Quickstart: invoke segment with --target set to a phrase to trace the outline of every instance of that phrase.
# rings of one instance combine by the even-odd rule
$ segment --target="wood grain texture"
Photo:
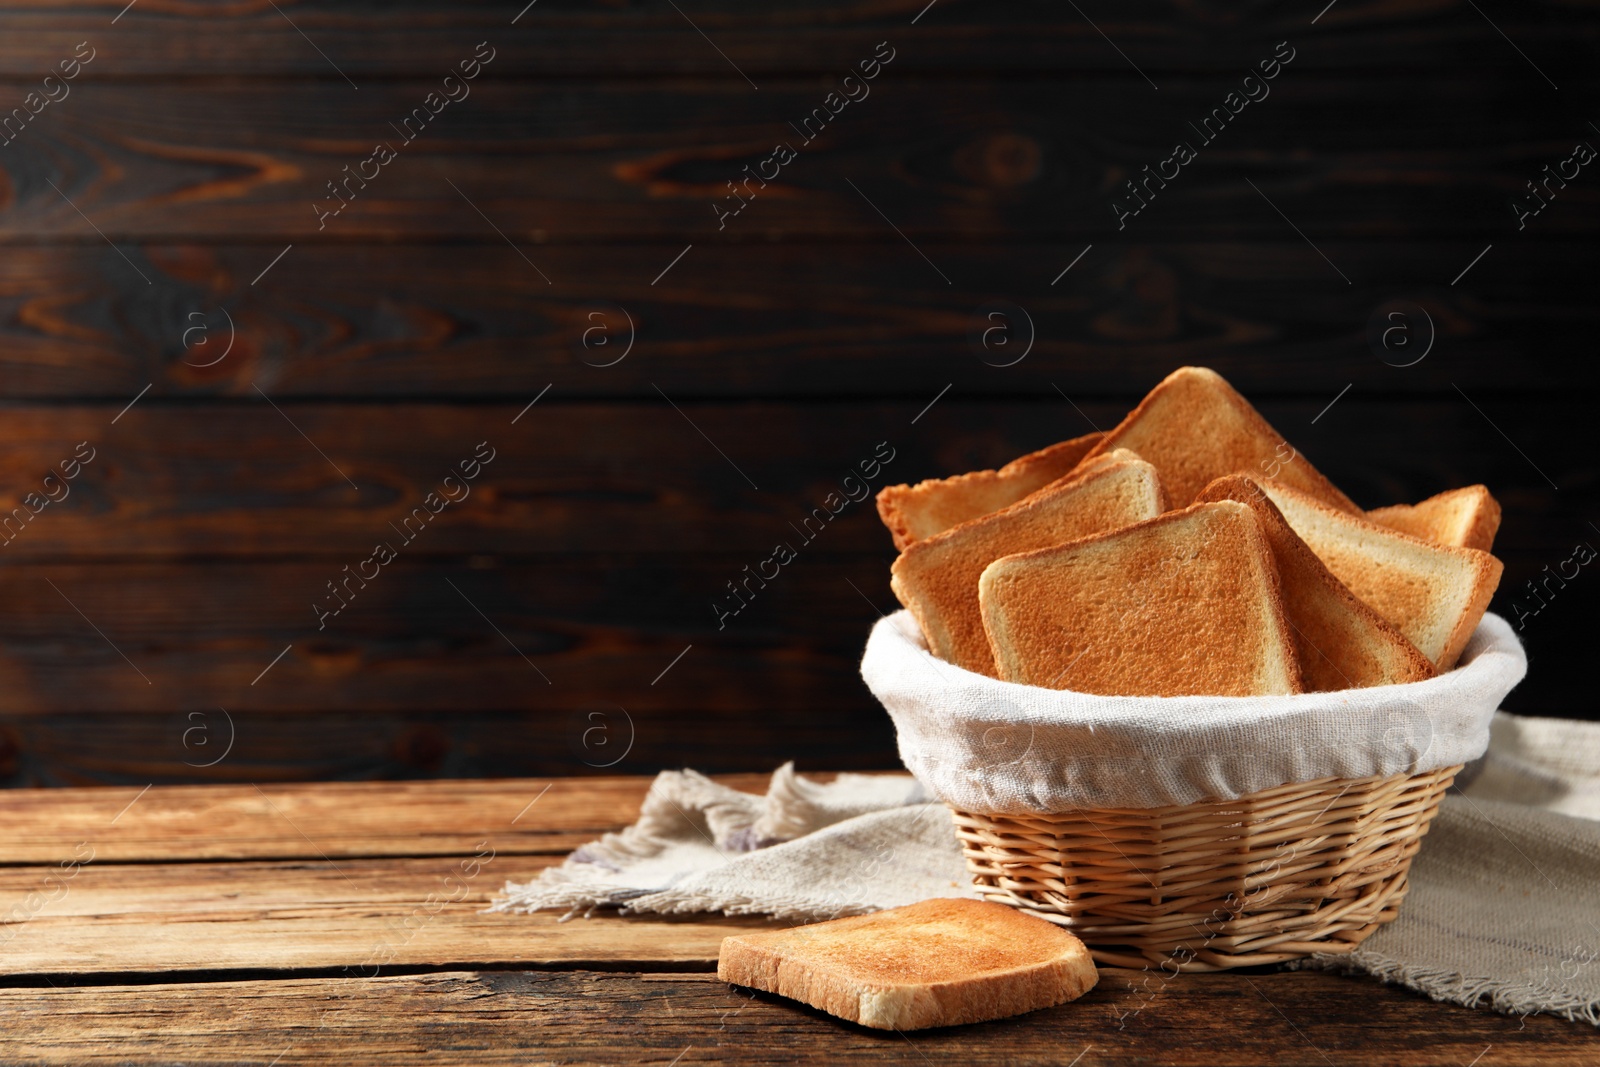
[[[5,608],[0,611],[0,685],[7,694],[6,717],[51,716],[66,706],[83,710],[164,713],[170,724],[159,732],[172,757],[205,762],[199,740],[209,729],[220,743],[227,733],[219,705],[233,715],[245,764],[262,720],[279,711],[495,711],[519,714],[534,736],[513,746],[525,755],[534,747],[572,760],[564,718],[548,712],[587,706],[634,715],[640,741],[695,709],[724,729],[756,706],[793,720],[861,692],[855,666],[869,627],[895,604],[887,588],[888,554],[808,559],[719,629],[713,603],[731,599],[725,586],[751,561],[737,555],[557,558],[396,563],[321,632],[311,605],[339,569],[330,562],[188,562],[167,564],[39,565],[7,575]],[[203,728],[185,745],[190,713]]]
[[[456,1065],[530,1064],[711,1063],[774,1065],[862,1062],[894,1064],[1064,1065],[1168,1064],[1186,1067],[1249,1063],[1293,1067],[1379,1061],[1399,1067],[1460,1067],[1479,1056],[1496,1065],[1578,1065],[1593,1062],[1593,1028],[1539,1015],[1520,1019],[1436,1003],[1371,982],[1308,973],[1184,975],[1169,983],[1139,972],[1106,969],[1098,986],[1078,1002],[1006,1020],[906,1035],[869,1031],[765,994],[755,994],[696,974],[487,973],[462,970],[364,980],[318,978],[177,985],[0,989],[0,1013],[31,1021],[0,1036],[0,1055],[13,1062],[121,1064],[135,1059],[153,1064],[316,1063],[358,1055],[363,1062]]]
[[[552,392],[512,428],[516,408],[286,404],[283,411],[363,487],[359,494],[276,411],[258,404],[167,405],[146,397],[113,427],[113,405],[13,409],[8,415],[7,481],[20,489],[42,475],[81,434],[102,452],[74,484],[73,496],[46,509],[8,545],[7,596],[0,607],[0,776],[14,784],[592,773],[621,748],[588,751],[580,743],[598,713],[618,745],[634,742],[617,766],[640,771],[677,764],[719,770],[803,766],[888,767],[896,763],[888,719],[857,678],[860,647],[879,612],[894,605],[885,585],[888,537],[866,505],[852,506],[803,546],[800,559],[720,629],[715,603],[821,502],[840,476],[890,439],[899,452],[887,469],[896,480],[995,465],[1093,423],[1110,426],[1127,405],[1087,401],[970,402],[951,394],[911,423],[926,403],[562,405]],[[1267,414],[1318,466],[1367,504],[1418,499],[1450,485],[1485,480],[1507,508],[1497,550],[1509,567],[1494,608],[1514,618],[1526,584],[1592,538],[1582,503],[1596,478],[1578,394],[1555,402],[1474,391],[1482,413],[1461,397],[1398,404],[1361,399],[1263,402]],[[445,512],[323,631],[312,606],[484,431],[502,450],[468,499]],[[1590,681],[1582,667],[1592,593],[1581,579],[1532,619],[1524,630],[1536,668],[1506,706],[1532,714],[1586,714]],[[237,737],[227,760],[207,767],[229,724]],[[760,480],[761,492],[742,484],[717,447]]]
[[[1222,3],[1137,2],[1083,7],[1087,19],[1063,18],[1057,6],[1035,0],[998,10],[983,4],[944,2],[919,17],[927,0],[899,0],[824,4],[801,0],[765,5],[758,11],[734,3],[690,5],[693,25],[668,7],[646,4],[579,5],[544,0],[516,19],[522,5],[484,2],[453,3],[448,12],[419,2],[376,4],[313,2],[280,5],[293,16],[293,25],[266,4],[211,6],[140,3],[109,27],[115,8],[86,0],[8,14],[8,33],[0,38],[0,76],[30,77],[41,69],[40,57],[66,54],[88,33],[105,58],[105,77],[298,76],[345,86],[337,69],[356,79],[441,70],[486,37],[500,49],[504,68],[528,77],[701,73],[744,84],[730,62],[751,75],[840,68],[887,37],[902,49],[904,66],[921,71],[1084,71],[1124,76],[1140,85],[1136,71],[1093,27],[1103,29],[1142,70],[1153,72],[1246,69],[1286,36],[1302,46],[1307,67],[1381,73],[1424,63],[1452,71],[1516,62],[1503,40],[1467,8],[1433,2],[1340,5],[1310,25],[1317,13],[1291,4],[1241,9]],[[1567,4],[1536,3],[1496,12],[1496,24],[1544,65],[1559,70],[1588,62],[1597,38]],[[720,56],[693,27],[703,28],[728,58]],[[293,27],[303,30],[329,58],[322,58]]]
[[[856,770],[886,770],[900,767],[891,721],[856,679],[814,688],[832,701],[792,710],[773,698],[771,681],[753,677],[747,684],[721,680],[720,708],[701,703],[621,714],[620,704],[602,705],[582,695],[565,698],[552,709],[379,710],[321,706],[230,713],[237,738],[233,751],[213,765],[226,739],[224,718],[215,707],[198,713],[77,712],[56,707],[46,715],[0,717],[0,784],[11,786],[81,786],[103,784],[288,782],[643,773],[684,766],[707,772],[776,768],[790,760],[806,771],[832,766]],[[860,651],[815,661],[814,670],[852,673]],[[1535,705],[1540,714],[1584,711],[1583,693],[1574,693],[1571,705]],[[792,650],[775,659],[797,673],[812,657]],[[743,669],[753,676],[768,663],[765,657],[745,657]],[[205,724],[211,743],[202,748],[193,730]]]
[[[610,969],[714,969],[721,939],[733,931],[771,927],[768,918],[604,916],[561,923],[559,911],[516,915],[483,911],[507,880],[528,881],[560,858],[500,855],[495,844],[502,835],[491,829],[453,855],[417,859],[155,864],[85,864],[60,889],[46,878],[57,868],[0,868],[0,900],[23,907],[33,893],[48,901],[23,921],[1,926],[0,974],[12,976],[298,970],[347,968],[350,977],[373,977],[389,968],[426,966],[603,967]],[[89,838],[89,846],[114,834],[114,829]]]
[[[99,51],[71,90],[0,150],[0,503],[14,507],[79,439],[101,449],[66,501],[45,510],[0,551],[0,782],[38,785],[600,773],[616,750],[582,746],[594,721],[633,743],[615,769],[894,766],[893,732],[856,670],[866,628],[894,603],[883,584],[888,542],[866,504],[851,506],[725,629],[711,605],[811,512],[878,440],[898,450],[887,477],[907,481],[985,466],[1115,419],[1155,381],[1182,362],[1216,365],[1360,503],[1388,504],[1483,480],[1506,505],[1500,612],[1515,615],[1524,587],[1590,537],[1597,469],[1585,431],[1599,382],[1590,362],[1599,188],[1585,171],[1520,232],[1509,201],[1592,130],[1560,101],[1592,96],[1598,25],[1587,10],[1546,3],[1504,11],[1433,2],[1249,7],[1140,1],[1115,7],[955,2],[604,4],[193,4],[67,2],[7,11],[0,34],[0,116],[85,38]],[[1507,706],[1538,714],[1593,714],[1585,665],[1591,588],[1580,578],[1527,624],[1534,671]],[[311,603],[485,437],[501,452],[467,501],[449,509],[324,630]],[[1157,161],[1280,40],[1296,60],[1145,209],[1119,231],[1109,204],[1121,183]],[[882,40],[896,59],[745,211],[720,230],[710,204]],[[479,79],[322,229],[311,205],[483,40],[497,51]],[[1428,360],[1404,370],[1383,365],[1365,334],[1392,298],[1421,302],[1439,332]],[[972,342],[993,302],[1018,303],[1033,323],[1034,349],[1015,367],[986,366]],[[637,346],[615,367],[580,342],[602,304],[633,316]]]
[[[479,911],[504,878],[523,879],[559,858],[519,852],[549,846],[574,824],[629,818],[646,779],[558,780],[533,805],[511,810],[538,782],[183,789],[16,792],[16,836],[1,843],[0,891],[8,907],[0,965],[0,1019],[29,1021],[0,1028],[0,1057],[9,1062],[316,1062],[359,1048],[362,1062],[625,1062],[680,1061],[695,1047],[700,1061],[756,1062],[947,1057],[973,1063],[1061,1063],[1063,1050],[1098,1063],[1318,1063],[1379,1055],[1388,1064],[1458,1064],[1494,1045],[1503,1062],[1580,1063],[1593,1051],[1591,1028],[1537,1015],[1522,1019],[1442,1005],[1365,980],[1306,973],[1186,975],[1104,969],[1097,989],[1073,1004],[991,1024],[930,1032],[899,1040],[843,1024],[785,1000],[730,987],[710,975],[721,936],[769,923],[763,919],[603,917],[560,923],[554,913],[503,915]],[[392,856],[408,828],[432,855]],[[725,782],[749,790],[761,782],[745,775]],[[284,850],[283,860],[237,859]],[[117,985],[136,973],[152,984]],[[45,864],[16,865],[44,851]]]
[[[480,560],[481,570],[454,559],[400,567],[325,634],[315,634],[304,590],[325,577],[316,562],[33,564],[12,574],[0,622],[0,684],[8,699],[0,720],[0,781],[15,785],[125,784],[607,773],[687,765],[703,770],[770,769],[791,758],[802,767],[889,768],[899,765],[889,718],[858,678],[860,652],[879,611],[891,610],[886,554],[808,558],[719,631],[708,598],[748,561],[739,556]],[[1507,708],[1529,714],[1583,715],[1593,706],[1585,665],[1592,593],[1576,581],[1526,622],[1522,634],[1537,669],[1506,701]],[[1567,559],[1572,545],[1551,544],[1548,556],[1521,554],[1493,607],[1510,619],[1536,603],[1522,588],[1548,560]],[[150,685],[43,581],[66,591],[151,681]],[[469,592],[503,637],[448,586]],[[288,646],[293,646],[255,685],[250,683]],[[553,681],[546,686],[519,649]]]
[[[553,392],[513,424],[531,397],[484,406],[224,403],[168,405],[146,398],[112,426],[122,404],[13,407],[6,415],[8,446],[0,460],[11,508],[83,440],[98,450],[61,504],[45,506],[2,549],[12,559],[220,556],[315,554],[355,567],[385,538],[402,557],[559,552],[770,552],[775,539],[791,539],[797,552],[881,552],[889,543],[868,503],[847,504],[842,493],[863,491],[843,481],[877,453],[886,458],[868,487],[998,465],[1020,453],[1118,421],[1133,400],[1077,402],[1053,389],[1016,402],[973,401],[947,394],[918,418],[948,381],[930,372],[924,395],[911,402],[697,403],[664,395],[628,406],[560,402]],[[1451,486],[1485,481],[1506,507],[1504,548],[1514,556],[1522,543],[1541,544],[1543,517],[1580,516],[1541,476],[1578,493],[1595,484],[1597,470],[1585,420],[1591,401],[1580,392],[1557,400],[1453,395],[1399,406],[1353,392],[1319,417],[1347,383],[1333,379],[1316,400],[1260,401],[1264,415],[1323,472],[1364,507],[1412,501]],[[486,440],[495,453],[464,498],[401,537],[400,522]],[[798,528],[824,504],[839,516]]]
[[[1505,503],[1503,612],[1519,586],[1592,535],[1594,371],[1588,365],[1600,187],[1585,173],[1520,233],[1509,201],[1592,131],[1563,101],[1591,98],[1600,26],[1587,10],[1545,2],[1503,11],[1425,0],[1312,8],[1138,1],[1115,7],[915,0],[633,3],[193,3],[68,0],[0,15],[0,117],[87,38],[96,60],[0,154],[0,502],[20,501],[80,439],[100,449],[66,501],[45,508],[0,554],[0,782],[123,786],[9,793],[0,840],[0,907],[29,914],[0,926],[0,1062],[838,1063],[1589,1063],[1591,1028],[1448,1007],[1364,981],[1309,974],[1188,976],[1108,971],[1091,997],[1053,1012],[909,1038],[869,1034],[708,976],[722,934],[762,920],[511,917],[478,912],[495,887],[632,818],[648,781],[617,769],[894,766],[893,731],[855,673],[865,629],[887,607],[888,540],[865,504],[851,506],[724,630],[709,603],[886,439],[895,481],[979,468],[1116,418],[1157,378],[1182,362],[1217,365],[1362,504],[1392,503],[1483,480]],[[1593,715],[1587,648],[1593,591],[1580,577],[1527,625],[1534,672],[1509,707]],[[500,452],[483,477],[323,631],[309,601],[486,437]],[[1110,200],[1284,39],[1295,63],[1123,231]],[[711,203],[882,40],[895,62],[738,217],[719,230]],[[482,40],[497,50],[483,76],[321,229],[312,205]],[[1375,311],[1395,297],[1422,302],[1440,332],[1430,359],[1404,371],[1382,365],[1364,334]],[[973,321],[999,299],[1023,305],[1038,335],[1027,362],[994,369],[972,351]],[[636,317],[638,348],[604,369],[579,340],[601,302]],[[512,781],[286,786],[285,780],[520,774]],[[58,900],[36,896],[80,847],[94,850]],[[598,713],[625,756],[584,743]],[[234,349],[212,366],[223,310],[235,320]],[[231,781],[215,789],[143,788],[153,781]]]
[[[94,83],[85,73],[70,97],[42,112],[6,148],[0,195],[0,242],[100,241],[92,225],[114,242],[247,239],[274,246],[315,241],[493,239],[492,224],[536,253],[544,241],[897,240],[885,217],[914,241],[1293,240],[1296,226],[1314,242],[1339,238],[1514,240],[1519,227],[1509,201],[1592,130],[1564,113],[1511,104],[1498,82],[1461,75],[1422,95],[1401,80],[1325,79],[1289,67],[1208,144],[1190,126],[1221,105],[1234,80],[1170,80],[1159,94],[1123,81],[978,79],[930,84],[886,67],[870,96],[842,110],[809,145],[795,128],[830,91],[816,81],[772,81],[757,94],[744,85],[708,82],[533,84],[496,80],[492,66],[408,144],[396,126],[438,86],[437,80],[374,83],[330,100],[326,84],[220,82],[198,93],[190,85]],[[1547,239],[1572,240],[1596,233],[1600,187],[1574,180],[1528,227]],[[1112,205],[1124,183],[1168,157],[1181,139],[1199,153],[1166,186],[1151,185],[1149,207],[1120,223]],[[733,200],[728,184],[770,156],[778,143],[790,143],[799,156]],[[398,156],[342,189],[344,208],[327,185],[346,181],[383,141]],[[1573,94],[1593,93],[1592,83],[1570,80]],[[123,263],[124,284],[143,284]]]
[[[480,840],[491,839],[499,856],[563,853],[636,820],[650,777],[614,775],[577,780],[549,779],[391,783],[319,783],[313,786],[231,786],[17,790],[6,793],[7,834],[0,848],[0,865],[52,864],[72,859],[77,842],[92,842],[94,864],[289,859],[351,860],[379,857],[471,856]],[[768,774],[718,775],[717,782],[742,791],[765,793]],[[27,884],[27,876],[17,874],[12,886]],[[176,867],[167,876],[184,877]]]
[[[103,243],[12,248],[0,266],[0,398],[103,398],[122,402],[153,382],[146,399],[229,395],[255,399],[254,382],[278,399],[432,397],[442,400],[533,395],[553,382],[555,398],[659,398],[651,383],[675,395],[804,399],[857,396],[919,396],[950,381],[958,397],[1052,390],[1137,397],[1181,360],[1218,367],[1246,395],[1299,393],[1317,397],[1348,382],[1395,396],[1466,390],[1595,389],[1600,375],[1591,362],[1570,359],[1600,327],[1600,311],[1587,299],[1600,256],[1594,248],[1532,239],[1497,244],[1458,288],[1447,284],[1484,249],[1481,244],[1320,241],[1318,247],[1356,283],[1343,287],[1320,253],[1289,233],[1292,243],[1164,244],[1135,243],[978,245],[944,242],[920,246],[956,284],[949,286],[892,232],[893,244],[698,244],[656,285],[650,283],[683,247],[636,243],[528,247],[554,284],[549,286],[506,244],[296,245],[257,286],[250,284],[283,246],[149,245],[128,249],[155,284],[138,286],[117,252]],[[1383,365],[1367,335],[1369,321],[1394,297],[1421,303],[1435,324],[1437,356],[1403,369]],[[1023,361],[1001,369],[1000,337],[1020,352],[1032,336],[1033,346]],[[994,321],[983,310],[1002,298],[1022,308]],[[973,341],[999,322],[993,354]],[[1405,327],[1424,346],[1425,322]]]

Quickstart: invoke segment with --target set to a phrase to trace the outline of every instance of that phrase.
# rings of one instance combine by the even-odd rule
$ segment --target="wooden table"
[[[1369,981],[1295,972],[1178,976],[1106,969],[1097,990],[1075,1004],[995,1023],[907,1035],[864,1031],[786,1001],[733,988],[713,977],[719,940],[730,931],[767,925],[764,920],[691,917],[677,919],[486,914],[481,910],[507,879],[525,880],[575,846],[632,821],[649,779],[621,778],[38,790],[7,792],[0,858],[0,1063],[348,1063],[521,1064],[888,1062],[911,1064],[1440,1064],[1593,1064],[1600,1052],[1593,1028],[1539,1015],[1520,1019],[1440,1004]],[[735,787],[759,789],[765,776],[731,776]]]

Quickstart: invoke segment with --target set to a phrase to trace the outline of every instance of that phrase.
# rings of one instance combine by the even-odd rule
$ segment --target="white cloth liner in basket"
[[[862,663],[862,676],[896,723],[899,751],[907,768],[939,798],[964,811],[994,814],[1052,813],[1078,809],[1147,808],[1231,799],[1287,783],[1429,771],[1474,760],[1488,748],[1490,722],[1502,699],[1526,673],[1526,655],[1506,620],[1486,613],[1455,669],[1427,681],[1338,692],[1264,697],[1110,697],[1009,683],[970,672],[933,657],[912,614],[902,610],[874,625]]]

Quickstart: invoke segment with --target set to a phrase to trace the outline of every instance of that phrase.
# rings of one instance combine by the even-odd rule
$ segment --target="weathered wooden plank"
[[[631,734],[630,770],[676,760],[679,746],[706,742],[733,728],[758,752],[786,738],[792,758],[807,759],[844,722],[869,720],[871,704],[856,670],[866,634],[879,615],[898,606],[886,586],[890,552],[799,559],[719,629],[717,611],[733,608],[726,586],[750,561],[738,555],[519,558],[401,562],[319,632],[313,607],[333,567],[325,562],[45,563],[9,571],[0,608],[0,686],[8,696],[0,721],[19,734],[15,747],[100,781],[119,773],[135,784],[218,761],[213,775],[228,780],[273,779],[285,761],[295,762],[294,730],[327,738],[299,750],[305,773],[319,766],[331,777],[361,776],[360,768],[445,773],[463,757],[490,774],[543,773],[621,757]],[[1523,621],[1541,668],[1528,684],[1548,713],[1583,706],[1578,650],[1587,595],[1579,580],[1542,594],[1549,607]],[[1522,547],[1501,552],[1512,566],[1494,606],[1509,618],[1538,607],[1523,585],[1595,532],[1553,527],[1547,541],[1522,535]],[[611,750],[586,753],[579,743],[591,712],[615,729]],[[138,713],[150,740],[132,748],[115,714]],[[854,743],[877,750],[885,735],[851,729]],[[350,764],[329,763],[334,738],[349,747]]]
[[[1183,975],[1169,983],[1139,972],[1107,969],[1096,989],[1077,1002],[1007,1020],[906,1035],[854,1027],[789,1002],[731,987],[707,975],[456,971],[368,980],[302,979],[59,989],[0,989],[0,1014],[29,1022],[0,1031],[0,1056],[17,1063],[320,1064],[331,1059],[485,1067],[496,1064],[734,1063],[783,1067],[796,1063],[1059,1065],[1169,1064],[1184,1067],[1232,1064],[1326,1067],[1328,1063],[1377,1062],[1404,1067],[1460,1067],[1479,1057],[1488,1064],[1580,1065],[1593,1062],[1593,1028],[1545,1016],[1512,1017],[1441,1004],[1373,982],[1306,973]]]
[[[448,105],[407,142],[398,126],[439,84],[434,81],[381,82],[330,97],[330,84],[221,82],[199,91],[192,85],[95,83],[85,74],[70,97],[34,118],[5,149],[9,179],[0,219],[0,241],[101,240],[84,216],[109,238],[126,244],[231,235],[274,245],[317,241],[494,238],[485,217],[536,254],[546,240],[766,241],[778,237],[898,241],[879,208],[911,239],[1054,241],[1294,239],[1289,219],[1314,241],[1360,237],[1513,241],[1519,228],[1508,199],[1593,132],[1558,109],[1528,107],[1495,79],[1437,80],[1426,94],[1402,80],[1321,78],[1287,67],[1269,93],[1207,140],[1188,126],[1221,107],[1235,79],[1170,80],[1159,94],[1124,80],[988,79],[926,82],[883,69],[870,95],[843,110],[809,144],[797,130],[830,91],[814,79],[771,81],[758,94],[739,82],[529,84],[496,78],[491,65],[461,102]],[[1532,222],[1545,236],[1573,239],[1600,229],[1600,189],[1574,178]],[[1181,139],[1198,155],[1143,191],[1149,207],[1119,221],[1119,188],[1170,156]],[[135,287],[141,256],[134,247],[116,275]],[[778,143],[788,143],[798,157],[766,164]],[[733,195],[746,166],[765,175]],[[639,270],[653,278],[677,249]],[[1569,91],[1580,95],[1593,85],[1569,79]]]
[[[763,693],[759,706],[790,723],[861,690],[855,666],[869,626],[895,603],[887,588],[888,551],[871,555],[807,559],[719,629],[715,606],[736,607],[726,587],[750,561],[738,555],[617,557],[398,562],[319,631],[313,604],[329,600],[325,585],[340,569],[329,561],[72,565],[46,564],[8,571],[0,617],[0,684],[10,695],[3,712],[9,718],[93,710],[156,713],[166,759],[202,763],[222,752],[183,744],[183,737],[226,739],[225,707],[237,734],[232,774],[251,774],[261,728],[277,732],[268,719],[293,708],[309,712],[447,711],[499,713],[504,726],[534,733],[505,743],[506,760],[538,756],[577,763],[564,711],[603,708],[618,726],[631,714],[641,752],[654,748],[694,710],[723,728],[751,709],[750,694]]]
[[[100,864],[98,856],[66,873],[58,866],[0,868],[0,899],[12,921],[0,924],[0,973],[13,976],[256,970],[347,969],[352,976],[372,976],[389,967],[489,966],[713,969],[722,937],[738,929],[765,928],[769,919],[708,916],[657,918],[611,916],[561,923],[559,912],[513,915],[483,911],[507,879],[527,880],[560,858],[502,855],[496,846],[516,831],[504,823],[477,836],[457,836],[461,854],[414,859],[154,864]],[[116,833],[114,827],[91,835],[75,854],[81,856]]]
[[[642,771],[675,764],[729,770],[795,758],[810,766],[888,767],[896,762],[887,719],[856,678],[865,630],[893,602],[882,582],[889,549],[867,505],[845,511],[784,575],[720,630],[712,603],[831,489],[821,472],[858,462],[846,449],[900,424],[914,434],[890,468],[907,480],[985,466],[1077,430],[1070,405],[967,404],[952,395],[910,426],[922,404],[736,408],[689,404],[685,410],[731,456],[779,452],[780,462],[758,470],[767,493],[740,493],[735,471],[672,409],[535,406],[515,429],[536,432],[529,459],[548,468],[508,479],[528,504],[509,516],[474,511],[509,459],[497,459],[460,510],[465,529],[437,528],[400,560],[321,632],[311,603],[358,553],[297,562],[258,558],[266,552],[366,549],[365,510],[297,501],[294,486],[337,483],[323,499],[338,502],[337,476],[271,409],[136,407],[115,426],[67,501],[47,509],[7,547],[30,566],[8,568],[0,625],[8,706],[0,723],[0,778],[22,784],[584,773],[613,758],[578,746],[595,712],[635,742],[618,767]],[[1358,389],[1317,418],[1325,403],[1265,404],[1269,416],[1322,467],[1368,503],[1417,498],[1450,485],[1486,480],[1507,505],[1498,551],[1509,565],[1495,609],[1513,618],[1525,584],[1593,535],[1582,513],[1583,487],[1594,482],[1584,399],[1511,401],[1479,392],[1482,416],[1464,400],[1399,406],[1363,401]],[[447,438],[471,442],[489,410],[291,405],[285,410],[339,463],[346,445],[387,471],[397,450],[417,472],[417,496]],[[1583,645],[1588,596],[1580,579],[1527,624],[1535,668],[1507,705],[1532,714],[1592,714]],[[19,486],[57,460],[76,434],[112,417],[109,407],[13,411],[8,483]],[[49,558],[172,554],[173,546],[239,560],[49,564]],[[217,749],[183,744],[197,722],[218,745],[231,721],[238,746],[211,768]],[[1122,405],[1083,403],[1084,415],[1108,426]],[[1567,490],[1543,489],[1519,447]],[[205,472],[218,463],[202,492],[172,472]],[[528,553],[577,545],[592,551],[540,559]],[[551,499],[572,498],[565,521],[552,525]],[[695,648],[657,684],[650,684],[691,643]],[[634,556],[641,548],[703,551]]]
[[[313,404],[248,402],[165,405],[145,398],[119,418],[124,399],[97,405],[17,406],[7,411],[0,475],[9,507],[26,498],[83,440],[96,450],[62,502],[14,519],[4,551],[13,559],[202,555],[232,557],[317,553],[356,571],[382,541],[404,559],[457,554],[680,552],[770,553],[775,540],[788,539],[798,552],[883,552],[888,542],[868,502],[850,504],[843,493],[864,496],[883,485],[996,465],[1029,449],[1117,422],[1134,400],[1077,402],[1070,373],[1023,402],[970,402],[955,393],[938,398],[948,380],[930,368],[923,397],[910,402],[695,403],[667,396],[626,406],[562,402],[553,392],[531,409],[532,396],[487,406]],[[1557,523],[1562,542],[1584,522],[1577,503],[1550,488],[1594,484],[1596,455],[1586,442],[1590,394],[1512,399],[1484,392],[1397,404],[1374,398],[1395,370],[1376,363],[1375,372],[1322,414],[1349,382],[1329,377],[1316,401],[1260,399],[1260,409],[1305,455],[1364,507],[1413,500],[1454,485],[1486,482],[1508,508],[1503,547],[1514,554],[1546,522]],[[457,467],[493,450],[469,487],[445,481]],[[461,500],[429,516],[428,494],[442,491]]]
[[[90,844],[93,864],[272,859],[330,860],[475,854],[477,842],[491,838],[499,856],[564,852],[633,821],[652,778],[615,775],[580,779],[453,780],[377,783],[323,782],[299,787],[274,784],[236,786],[19,789],[4,793],[6,832],[0,843],[0,866],[65,863],[84,857],[75,851],[81,841]],[[767,774],[720,775],[717,780],[744,791],[765,792]],[[44,872],[9,872],[10,888],[26,887]],[[180,881],[186,877],[179,868],[162,868]]]
[[[705,397],[922,396],[934,367],[960,396],[1015,394],[1061,382],[1076,393],[1139,395],[1176,364],[1215,365],[1245,392],[1324,394],[1330,383],[1369,382],[1392,394],[1484,389],[1594,388],[1600,369],[1570,358],[1600,327],[1587,283],[1600,269],[1595,247],[1524,240],[1498,244],[1457,288],[1446,284],[1484,250],[1482,244],[1319,241],[1320,253],[1289,233],[1292,243],[1174,244],[923,244],[954,284],[949,286],[905,244],[698,245],[655,286],[650,283],[681,249],[654,243],[530,248],[554,284],[547,286],[507,245],[296,245],[258,285],[250,284],[283,246],[145,246],[137,252],[152,286],[134,285],[117,251],[102,243],[13,248],[0,265],[0,398],[129,397],[153,382],[148,398],[254,394],[252,381],[284,398],[532,395],[553,382],[555,397],[658,397],[653,387]],[[1434,357],[1396,374],[1379,360],[1407,361],[1398,340],[1425,346],[1427,322],[1383,319],[1379,305],[1401,296],[1425,304],[1436,334]],[[1376,313],[1398,348],[1375,352],[1366,330]],[[998,321],[984,315],[999,298],[1021,307]],[[998,324],[993,353],[972,340]],[[1003,371],[989,364],[1023,351],[1029,355]],[[1339,286],[1330,259],[1356,283]]]
[[[840,3],[784,2],[759,7],[699,2],[684,8],[694,24],[668,7],[617,4],[600,10],[543,1],[525,12],[513,3],[454,3],[448,12],[417,2],[385,4],[295,3],[291,23],[267,6],[187,7],[138,4],[109,26],[117,10],[86,0],[10,13],[0,47],[0,75],[30,77],[41,70],[40,56],[67,55],[88,34],[104,58],[102,76],[196,75],[317,77],[342,86],[339,70],[353,78],[442,72],[486,37],[500,49],[504,69],[535,76],[695,73],[739,79],[734,66],[748,74],[844,70],[886,36],[902,48],[905,66],[921,71],[1091,71],[1139,78],[1130,61],[1146,72],[1248,69],[1286,36],[1305,49],[1307,66],[1391,73],[1399,65],[1456,71],[1482,66],[1509,67],[1519,61],[1488,24],[1457,8],[1421,3],[1340,6],[1322,15],[1288,3],[1245,11],[1162,2],[1086,5],[1083,17],[1064,17],[1059,7],[1038,1],[1013,4],[1002,11],[983,4],[941,3],[923,15],[927,0]],[[1594,26],[1570,6],[1541,2],[1496,12],[1496,24],[1554,74],[1582,67],[1595,49]],[[711,36],[725,60],[694,27]],[[1116,41],[1120,55],[1094,27]]]
[[[579,680],[577,693],[564,695],[549,709],[402,710],[307,706],[221,714],[219,707],[189,712],[75,711],[66,706],[40,714],[0,716],[0,786],[53,786],[398,779],[641,773],[686,766],[711,773],[778,766],[791,759],[805,771],[827,766],[876,771],[900,766],[890,719],[853,676],[860,647],[845,656],[815,657],[802,650],[745,657],[732,678],[717,678],[718,694],[704,702],[650,709],[596,703],[591,694],[606,686],[601,676]],[[835,673],[838,680],[810,687],[827,700],[797,708],[789,694],[778,694],[773,677],[800,676],[805,669]],[[1576,683],[1555,686],[1555,696],[1571,695],[1565,705],[1534,704],[1537,714],[1585,714],[1591,706]],[[237,741],[231,751],[223,749],[230,721]],[[200,727],[207,729],[208,745],[198,745]],[[426,666],[422,676],[444,667]]]

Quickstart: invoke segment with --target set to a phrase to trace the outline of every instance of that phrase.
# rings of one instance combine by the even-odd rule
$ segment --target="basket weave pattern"
[[[1417,774],[1355,779],[1330,778],[1267,789],[1235,800],[1145,809],[1096,809],[1047,814],[991,815],[954,811],[956,828],[975,885],[984,897],[1031,912],[1071,929],[1104,965],[1208,971],[1275,963],[1319,953],[1348,953],[1395,915],[1406,890],[1410,863],[1460,765]]]

